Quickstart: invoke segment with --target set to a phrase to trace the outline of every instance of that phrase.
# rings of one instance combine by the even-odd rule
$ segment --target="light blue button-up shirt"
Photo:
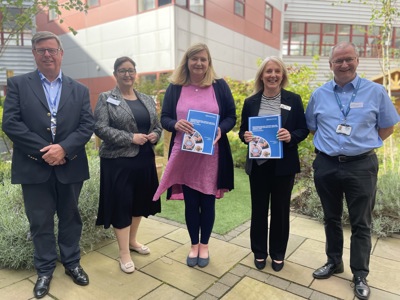
[[[42,84],[50,110],[51,113],[54,114],[57,112],[61,94],[62,84],[62,74],[61,70],[58,76],[53,82],[49,82],[49,81],[39,70],[38,72],[42,82]]]
[[[382,146],[383,143],[378,134],[378,129],[391,127],[400,121],[399,115],[383,86],[366,79],[361,78],[357,75],[353,81],[345,85],[343,88],[337,85],[334,80],[328,82],[314,91],[306,109],[306,118],[308,129],[315,132],[313,140],[315,148],[331,156],[343,155],[352,156],[361,154]],[[336,132],[337,127],[341,124],[345,124],[351,127],[351,131],[350,135],[341,134]],[[346,118],[339,107],[340,101],[345,113],[350,104],[350,110]],[[353,101],[351,102],[352,96],[356,91],[357,83],[360,80],[359,88]],[[339,102],[335,96],[335,91],[340,100]]]

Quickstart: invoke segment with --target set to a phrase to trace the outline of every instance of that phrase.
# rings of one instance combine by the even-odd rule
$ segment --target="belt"
[[[347,162],[355,161],[363,159],[369,156],[374,154],[376,152],[373,150],[371,150],[365,153],[359,155],[351,156],[340,155],[336,156],[331,156],[325,153],[320,151],[317,149],[315,149],[315,153],[318,154],[320,154],[324,156],[333,160],[335,160],[342,163]]]

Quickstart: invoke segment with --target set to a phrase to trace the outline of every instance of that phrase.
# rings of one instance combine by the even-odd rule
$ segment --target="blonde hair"
[[[208,57],[209,65],[207,70],[203,79],[200,83],[200,86],[210,86],[214,81],[214,80],[218,78],[212,64],[212,60],[209,49],[206,44],[201,43],[197,43],[188,48],[185,53],[181,60],[179,65],[174,71],[172,75],[170,76],[169,81],[173,84],[185,86],[191,84],[190,78],[190,74],[188,66],[188,60],[195,55],[200,52],[204,50],[206,51]]]
[[[252,95],[256,94],[264,89],[264,85],[262,80],[262,76],[265,68],[268,62],[272,61],[279,65],[282,71],[283,77],[282,76],[281,88],[285,88],[288,84],[289,83],[288,76],[288,72],[286,67],[281,58],[275,56],[271,56],[266,58],[265,58],[263,62],[260,65],[255,76],[254,83],[254,87]]]

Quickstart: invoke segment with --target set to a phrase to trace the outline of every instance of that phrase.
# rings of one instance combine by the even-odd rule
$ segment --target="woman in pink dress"
[[[233,161],[227,134],[234,126],[236,122],[236,111],[234,101],[229,87],[225,81],[217,77],[213,68],[211,56],[208,47],[204,44],[200,43],[192,46],[186,51],[179,65],[170,78],[171,85],[167,88],[162,107],[161,122],[164,129],[172,132],[169,154],[169,159],[160,184],[153,199],[158,200],[161,194],[168,189],[167,199],[185,200],[185,218],[192,245],[187,258],[187,265],[191,267],[197,266],[204,267],[208,265],[209,261],[208,244],[215,218],[215,199],[223,197],[224,192],[232,190],[234,186],[233,177]],[[218,114],[220,116],[217,134],[214,141],[214,155],[208,155],[181,150],[184,133],[194,134],[193,125],[186,120],[189,109]]]

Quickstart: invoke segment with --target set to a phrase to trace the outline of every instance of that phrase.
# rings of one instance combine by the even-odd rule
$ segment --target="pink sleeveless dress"
[[[183,200],[182,185],[185,185],[204,194],[214,195],[218,198],[222,198],[224,193],[228,190],[217,190],[217,183],[218,161],[218,144],[215,145],[214,154],[210,155],[200,154],[181,150],[183,137],[183,133],[178,131],[175,137],[172,151],[162,177],[158,188],[152,200],[157,200],[168,188],[172,187],[171,200]],[[219,114],[219,109],[213,87],[200,88],[195,86],[183,86],[177,106],[177,120],[186,119],[189,108],[190,109]]]

